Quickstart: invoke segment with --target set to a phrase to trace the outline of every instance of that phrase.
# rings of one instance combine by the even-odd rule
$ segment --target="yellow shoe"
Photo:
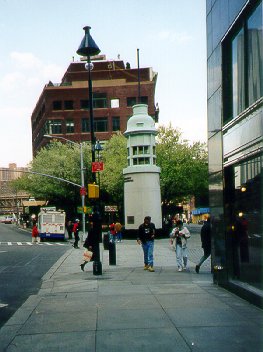
[[[144,270],[148,270],[149,266],[150,265],[144,265]]]
[[[155,272],[154,268],[151,266],[149,266],[148,269],[148,271],[153,272]]]

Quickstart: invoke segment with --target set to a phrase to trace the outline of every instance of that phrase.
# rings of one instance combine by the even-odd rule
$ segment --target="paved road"
[[[69,247],[68,242],[45,242],[38,245],[32,245],[31,240],[31,234],[22,230],[18,229],[13,225],[5,224],[0,224],[0,328],[14,313],[24,302],[30,295],[37,293],[42,283],[41,278],[50,268],[65,252]]]

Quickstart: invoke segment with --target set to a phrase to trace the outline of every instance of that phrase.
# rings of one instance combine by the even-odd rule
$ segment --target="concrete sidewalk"
[[[167,240],[155,240],[155,266],[156,272],[152,273],[143,270],[143,257],[141,248],[131,239],[117,244],[117,266],[108,266],[108,251],[101,250],[103,276],[93,276],[91,263],[87,264],[84,273],[79,269],[83,250],[69,249],[43,278],[42,287],[37,295],[31,296],[0,330],[0,351],[71,351],[121,352],[200,351],[219,352],[263,351],[262,336],[263,316],[261,310],[212,283],[209,262],[205,263],[197,275],[194,270],[195,264],[202,254],[198,241],[193,239],[189,243],[189,260],[190,272],[176,272],[175,255]]]

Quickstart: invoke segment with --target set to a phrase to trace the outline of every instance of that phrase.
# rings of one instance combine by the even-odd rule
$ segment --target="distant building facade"
[[[14,214],[16,215],[23,211],[23,201],[28,199],[29,196],[26,192],[13,190],[10,184],[10,182],[20,177],[23,173],[29,169],[23,167],[19,167],[14,163],[10,163],[8,168],[0,168],[0,214]]]
[[[155,105],[155,90],[157,75],[151,68],[140,68],[138,73],[138,68],[132,69],[129,63],[124,64],[123,60],[107,60],[104,54],[96,57],[91,58],[94,67],[91,72],[91,76],[93,88],[93,102],[94,130],[96,138],[102,142],[108,140],[112,135],[118,131],[125,132],[128,118],[132,115],[132,106],[139,102],[138,93],[138,77],[140,77],[140,102],[149,105],[149,113],[157,122],[158,118],[158,110]],[[76,142],[90,141],[89,98],[88,75],[84,61],[70,63],[62,79],[61,83],[57,84],[50,82],[45,86],[38,100],[31,117],[33,153],[34,156],[48,141],[43,136],[46,134],[60,136]]]
[[[212,263],[215,270],[214,277],[215,281],[254,303],[262,306],[263,296],[263,194],[262,186],[263,150],[263,73],[262,0],[207,0],[207,27],[208,109],[209,186],[210,190],[210,206],[213,238],[212,245]]]

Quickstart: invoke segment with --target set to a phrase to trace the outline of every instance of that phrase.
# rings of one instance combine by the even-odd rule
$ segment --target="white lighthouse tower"
[[[150,216],[157,229],[162,229],[161,203],[160,184],[160,168],[156,166],[156,156],[155,137],[157,132],[153,118],[148,115],[148,106],[144,104],[133,105],[133,114],[127,122],[127,130],[123,133],[127,139],[128,163],[128,167],[123,170],[124,180],[124,194],[125,228],[128,230],[137,230],[139,226],[143,221],[145,216]]]

